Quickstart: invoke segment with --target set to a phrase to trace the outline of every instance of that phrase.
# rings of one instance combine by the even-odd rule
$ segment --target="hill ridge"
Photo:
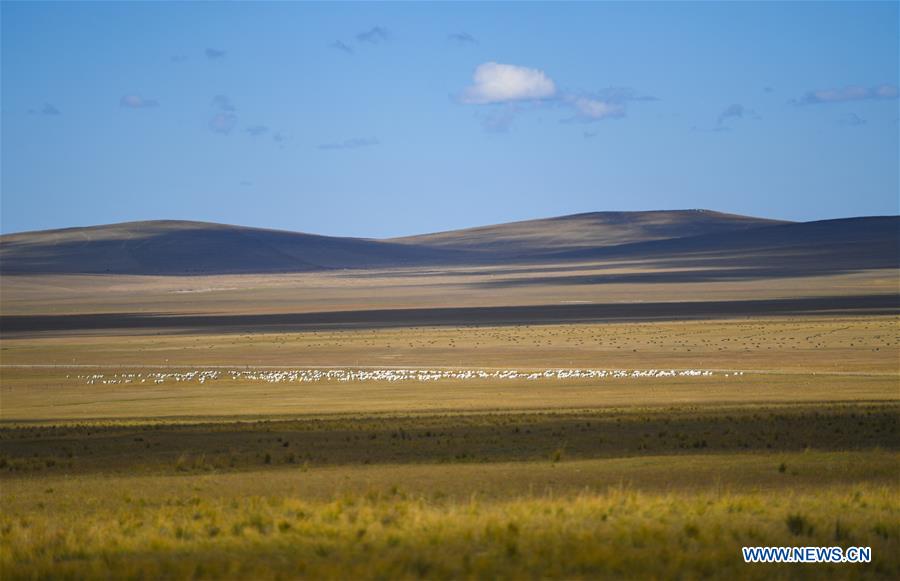
[[[859,217],[797,223],[701,210],[649,211],[635,212],[592,212],[399,238],[381,239],[342,237],[187,220],[151,220],[0,235],[0,271],[4,274],[134,274],[157,275],[278,273],[341,269],[356,269],[466,265],[553,260],[567,262],[625,257],[636,259],[696,260],[700,254],[735,265],[754,265],[778,259],[788,268],[804,270],[817,265],[834,269],[895,267],[900,246],[900,216]]]

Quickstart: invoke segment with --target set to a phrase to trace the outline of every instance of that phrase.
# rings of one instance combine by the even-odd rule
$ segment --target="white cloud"
[[[471,104],[484,104],[509,102],[513,101],[546,99],[556,95],[556,84],[541,70],[493,62],[488,62],[478,66],[473,76],[473,83],[463,92],[462,101]]]
[[[379,145],[380,141],[376,138],[355,138],[351,139],[348,139],[341,142],[319,144],[318,149],[323,150],[336,150],[357,149],[365,147],[369,147]]]
[[[838,88],[825,89],[809,91],[802,98],[792,101],[796,104],[804,105],[869,100],[890,100],[898,98],[898,89],[896,85],[885,84],[873,87],[849,86]]]
[[[548,106],[564,108],[571,116],[560,120],[565,123],[590,123],[608,119],[624,118],[627,114],[630,101],[657,101],[656,97],[639,94],[633,89],[625,87],[611,87],[589,93],[558,89],[553,80],[544,72],[537,69],[498,63],[491,61],[477,67],[473,76],[473,83],[463,91],[459,101],[466,104],[491,105],[494,110],[489,114],[481,116],[484,129],[490,132],[506,132],[510,127],[518,111]],[[514,106],[515,109],[497,109],[498,105]]]
[[[578,116],[585,120],[599,120],[603,119],[624,117],[627,109],[623,103],[583,97],[577,97],[572,102]]]
[[[881,85],[872,89],[874,97],[884,99],[896,99],[900,93],[896,85],[886,85]]]
[[[157,107],[159,104],[156,99],[150,99],[133,94],[122,96],[120,100],[120,106],[135,109]]]
[[[226,135],[230,133],[237,123],[237,118],[234,114],[226,112],[214,114],[207,125],[212,132]]]

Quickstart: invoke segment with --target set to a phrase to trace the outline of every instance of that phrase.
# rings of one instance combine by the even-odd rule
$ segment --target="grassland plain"
[[[897,316],[799,316],[697,321],[311,330],[291,333],[55,333],[3,338],[0,398],[0,570],[4,578],[264,578],[590,578],[601,577],[896,578],[900,573],[900,400]],[[460,367],[532,370],[574,368],[715,370],[710,376],[640,378],[274,383],[242,377],[155,383],[89,382],[87,377],[221,370],[272,370],[324,366]],[[872,546],[873,562],[866,565],[746,565],[739,551],[743,545]]]
[[[736,574],[743,576],[805,576],[896,577],[900,528],[898,403],[758,405],[604,409],[562,412],[360,416],[259,420],[43,422],[3,427],[0,443],[3,487],[0,566],[8,578],[73,577],[365,577],[494,577],[697,576]],[[743,565],[739,551],[742,544],[872,546],[873,564],[800,569]]]
[[[838,272],[785,272],[778,276],[762,276],[754,269],[721,271],[721,265],[711,258],[706,266],[683,267],[680,259],[666,260],[613,260],[558,264],[552,263],[430,268],[346,270],[290,274],[179,276],[72,275],[21,275],[0,277],[0,313],[4,315],[100,313],[143,313],[194,314],[311,312],[368,309],[458,307],[564,304],[605,302],[620,303],[667,301],[702,301],[873,295],[898,292],[896,269],[855,269]]]
[[[615,489],[606,493],[485,502],[475,498],[463,503],[431,500],[394,491],[342,497],[329,502],[311,502],[294,497],[254,496],[223,500],[204,497],[202,489],[184,497],[130,497],[115,508],[57,512],[48,504],[15,521],[4,516],[2,528],[4,575],[11,578],[72,577],[195,578],[199,577],[272,578],[303,576],[318,578],[527,578],[536,576],[566,578],[613,577],[658,578],[738,575],[742,578],[797,577],[896,578],[898,521],[896,492],[883,487],[863,485],[847,488],[822,487],[815,493],[704,492],[651,494]],[[847,543],[872,547],[874,563],[863,565],[746,565],[739,560],[740,546],[766,544],[786,546],[800,543],[827,546]]]
[[[720,320],[528,325],[458,326],[311,330],[290,333],[268,332],[238,332],[218,333],[182,331],[43,333],[4,337],[0,349],[3,365],[186,366],[220,365],[238,368],[245,365],[314,367],[343,366],[477,367],[534,368],[571,367],[619,369],[690,368],[816,372],[856,372],[897,374],[897,351],[900,346],[900,317],[894,316],[810,317],[760,317]]]
[[[345,578],[698,577],[702,576],[894,578],[900,570],[900,497],[897,470],[900,460],[900,403],[894,402],[723,404],[707,403],[572,410],[425,414],[407,413],[320,415],[277,420],[266,414],[256,417],[10,422],[0,429],[0,508],[0,566],[6,578],[207,577],[254,578],[312,577]],[[744,565],[739,557],[741,545],[872,546],[874,559],[871,565],[790,566]]]
[[[553,381],[495,380],[448,381],[424,383],[410,381],[386,383],[328,382],[305,384],[223,379],[201,383],[193,381],[142,384],[87,385],[83,374],[98,371],[94,368],[62,369],[45,370],[7,369],[2,389],[3,421],[28,421],[108,419],[235,417],[255,418],[326,414],[375,414],[561,410],[624,406],[680,406],[684,405],[818,402],[889,401],[897,399],[897,377],[878,374],[749,374],[725,377],[725,371],[711,377],[692,378],[576,380]]]

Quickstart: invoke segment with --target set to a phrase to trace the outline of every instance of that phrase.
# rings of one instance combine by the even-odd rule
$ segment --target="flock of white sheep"
[[[197,382],[201,384],[210,381],[225,379],[244,381],[258,381],[270,383],[301,382],[387,382],[408,381],[429,382],[447,380],[544,380],[699,377],[709,377],[714,375],[714,371],[697,369],[677,370],[650,369],[645,370],[559,369],[552,369],[541,371],[451,369],[405,369],[384,368],[380,369],[302,369],[280,370],[206,370],[103,374],[99,373],[76,376],[88,384],[113,385],[135,383]],[[725,373],[726,377],[732,375],[743,375],[743,371]]]

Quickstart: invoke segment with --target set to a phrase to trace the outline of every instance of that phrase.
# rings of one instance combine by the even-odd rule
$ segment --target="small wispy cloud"
[[[376,138],[352,138],[339,142],[319,144],[317,149],[324,150],[338,150],[357,149],[379,145],[380,141]]]
[[[634,89],[629,87],[608,87],[594,93],[594,97],[612,102],[626,102],[630,101],[643,102],[651,102],[660,100],[658,97],[640,93]]]
[[[208,123],[208,127],[211,132],[228,136],[237,124],[237,117],[235,114],[227,112],[215,113]]]
[[[728,106],[720,113],[717,119],[717,125],[721,125],[729,119],[734,118],[744,118],[745,109],[742,104],[735,103]]]
[[[861,126],[867,124],[867,121],[856,114],[851,112],[846,114],[842,116],[838,119],[837,123],[841,125],[852,126]]]
[[[720,113],[717,118],[715,130],[721,131],[725,129],[729,120],[736,119],[744,119],[746,118],[758,120],[760,118],[756,111],[746,107],[742,104],[738,103],[734,103],[724,108]]]
[[[478,44],[478,40],[470,34],[466,32],[456,32],[448,35],[448,41],[461,46],[471,44]]]
[[[356,41],[373,44],[379,44],[390,40],[391,34],[389,30],[380,26],[376,26],[366,31],[361,32],[356,35]]]
[[[727,133],[732,131],[732,128],[726,125],[715,125],[710,128],[693,125],[690,127],[690,131],[696,133]]]
[[[478,66],[474,72],[472,84],[464,90],[461,101],[468,104],[486,104],[530,100],[539,100],[554,97],[557,91],[554,81],[541,70],[527,67],[499,63],[491,61]]]
[[[237,125],[238,119],[235,113],[237,109],[229,97],[223,94],[217,94],[210,101],[210,105],[214,112],[214,114],[208,122],[208,127],[211,132],[223,135],[229,135]]]
[[[269,127],[264,125],[253,125],[244,129],[244,131],[253,137],[257,137],[265,134],[269,132]]]
[[[179,54],[178,55],[174,55],[170,56],[170,61],[174,63],[181,63],[185,62],[190,59],[187,55]]]
[[[573,116],[562,120],[565,122],[575,122],[588,123],[610,119],[618,119],[623,118],[627,115],[629,102],[658,101],[658,97],[642,94],[631,88],[625,87],[610,87],[589,93],[565,93],[560,99],[561,103],[572,108],[574,112]]]
[[[273,141],[277,144],[279,148],[283,148],[285,143],[289,138],[281,132],[275,132],[272,136]]]
[[[220,94],[213,97],[211,101],[212,106],[217,109],[228,112],[232,112],[236,111],[236,108],[233,104],[231,100],[227,95]]]
[[[354,52],[353,48],[342,41],[336,40],[329,45],[330,48],[352,55]]]
[[[205,48],[205,55],[208,60],[219,60],[223,59],[226,55],[226,51],[224,50],[212,48]]]
[[[799,98],[790,102],[796,105],[808,105],[873,100],[894,100],[898,98],[898,85],[883,84],[874,87],[852,86],[809,91]]]
[[[504,106],[493,110],[481,116],[481,124],[483,129],[490,133],[507,133],[512,127],[515,121],[518,112],[513,106]]]
[[[58,116],[62,114],[58,108],[52,104],[48,103],[44,103],[40,109],[29,109],[28,113],[32,115],[53,116]]]
[[[129,94],[121,97],[119,102],[121,107],[136,109],[153,108],[159,106],[159,102],[155,99],[143,97],[135,94]]]
[[[602,99],[585,97],[573,97],[568,100],[575,109],[576,115],[570,121],[576,120],[586,122],[597,121],[605,119],[618,118],[624,117],[626,113],[626,107],[624,102],[606,99]]]

